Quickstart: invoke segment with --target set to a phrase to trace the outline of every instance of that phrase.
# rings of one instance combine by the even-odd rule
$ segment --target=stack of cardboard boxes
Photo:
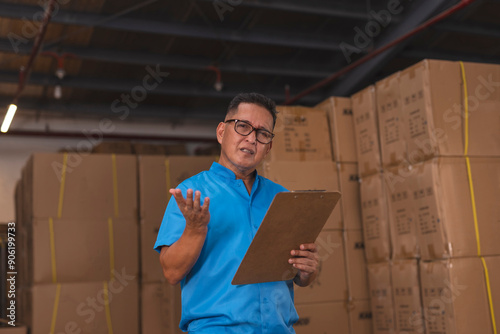
[[[266,177],[284,186],[290,190],[338,190],[342,192],[341,202],[335,209],[316,241],[318,247],[320,260],[320,271],[318,277],[310,286],[303,288],[295,287],[295,303],[300,319],[294,327],[297,333],[371,333],[371,316],[368,293],[359,204],[359,191],[350,98],[330,98],[316,108],[294,107],[278,107],[279,114],[275,130],[276,135],[270,155],[258,171]]]
[[[172,286],[165,281],[159,260],[159,254],[153,249],[168,201],[170,197],[169,189],[174,188],[184,180],[204,170],[208,170],[216,157],[165,156],[154,156],[142,155],[138,156],[140,213],[140,242],[141,282],[140,286],[141,296],[141,334],[164,334],[183,333],[179,328],[181,312],[180,285]]]
[[[17,219],[16,262],[17,268],[18,320],[29,326],[31,334],[70,332],[95,333],[137,333],[139,328],[138,309],[138,245],[136,160],[134,156],[59,154],[34,154],[22,171],[22,178],[16,189]]]
[[[426,60],[378,82],[367,90],[374,90],[376,110],[370,115],[378,124],[381,163],[375,167],[379,172],[369,175],[369,165],[360,163],[363,220],[367,255],[369,270],[374,326],[377,333],[471,333],[481,329],[481,333],[494,333],[493,329],[500,318],[495,312],[495,305],[500,303],[498,268],[500,248],[494,237],[500,230],[497,223],[500,212],[494,201],[500,194],[500,66],[496,65]],[[366,119],[366,111],[356,102],[356,95],[352,96],[354,116]],[[356,130],[358,148],[366,143],[366,131],[359,126]],[[373,137],[378,127],[372,126]],[[375,206],[381,207],[375,213]]]

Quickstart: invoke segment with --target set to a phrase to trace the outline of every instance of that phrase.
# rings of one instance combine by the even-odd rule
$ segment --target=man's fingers
[[[308,250],[314,252],[318,251],[317,250],[317,247],[315,243],[310,243],[306,244],[301,244],[300,247],[301,250]]]
[[[188,189],[186,193],[186,208],[191,209],[189,208],[193,208],[193,191],[192,189]]]
[[[182,191],[179,189],[177,189],[171,188],[169,191],[172,196],[174,196],[175,199],[179,207],[180,208],[184,206],[185,204],[185,200],[183,196],[182,195]]]
[[[210,201],[209,197],[205,197],[203,206],[201,208],[202,212],[205,213],[209,211],[209,207]]]
[[[201,206],[200,203],[201,192],[199,191],[195,191],[194,201],[193,205],[193,209],[196,211],[199,211]]]

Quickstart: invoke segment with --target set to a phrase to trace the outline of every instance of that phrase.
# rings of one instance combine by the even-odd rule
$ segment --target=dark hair
[[[271,99],[261,94],[257,93],[240,93],[234,97],[230,103],[226,112],[226,116],[231,114],[237,111],[238,107],[241,103],[246,103],[255,104],[260,106],[268,110],[273,118],[273,130],[275,125],[277,116],[276,106],[275,102]]]

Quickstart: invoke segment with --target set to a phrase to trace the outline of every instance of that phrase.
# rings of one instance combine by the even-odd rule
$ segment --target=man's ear
[[[226,123],[222,122],[220,122],[217,127],[216,131],[217,139],[219,144],[222,144],[222,139],[224,135],[225,129],[225,127]]]
[[[271,141],[268,145],[266,152],[266,155],[264,156],[268,156],[267,155],[271,149],[272,147],[273,142]]]

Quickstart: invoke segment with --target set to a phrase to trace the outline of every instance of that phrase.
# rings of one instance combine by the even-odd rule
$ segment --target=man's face
[[[235,130],[235,121],[225,123],[221,122],[217,128],[217,135],[218,141],[221,145],[221,155],[219,163],[235,172],[236,174],[249,172],[254,170],[257,166],[265,157],[271,148],[272,143],[266,144],[262,144],[256,140],[256,134],[255,130],[247,136],[240,135]],[[241,103],[238,107],[237,112],[227,117],[227,119],[235,119],[245,121],[251,124],[255,129],[264,129],[270,132],[273,130],[273,118],[268,110],[258,105],[247,103]]]

